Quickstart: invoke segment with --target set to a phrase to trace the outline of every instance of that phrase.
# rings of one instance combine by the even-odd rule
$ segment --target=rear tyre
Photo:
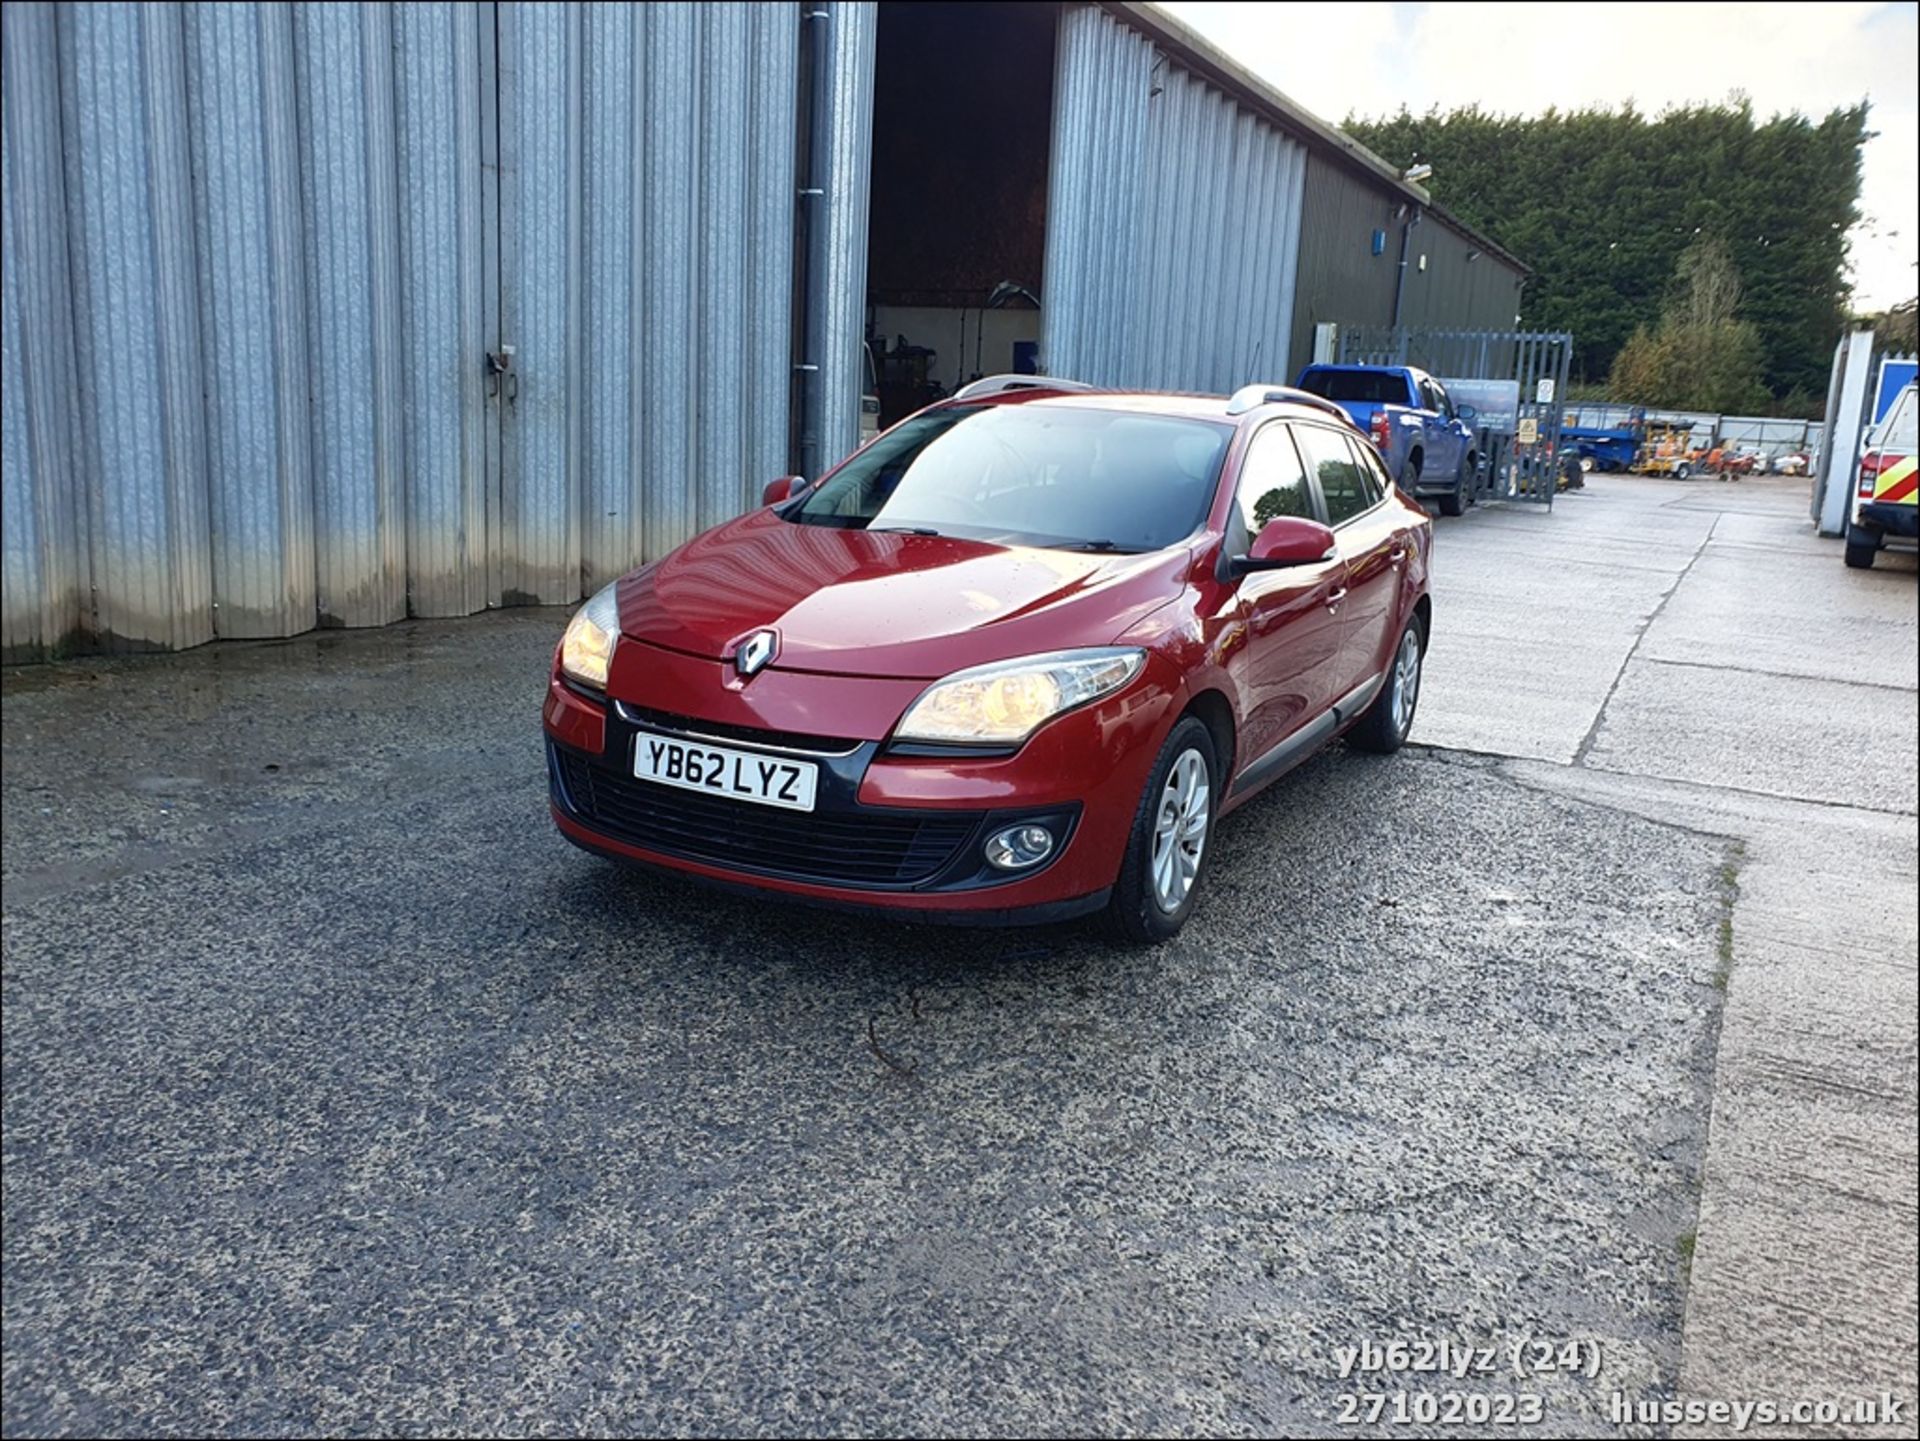
[[[1464,461],[1456,479],[1455,488],[1451,493],[1441,496],[1438,503],[1440,513],[1445,516],[1456,517],[1463,515],[1470,502],[1469,491],[1468,469]]]
[[[1844,562],[1847,567],[1857,569],[1870,569],[1881,546],[1879,537],[1856,526],[1849,524],[1845,539]]]
[[[1683,480],[1689,479],[1692,474],[1691,464],[1687,462],[1680,462],[1674,469],[1673,474],[1676,479]]]
[[[1419,469],[1410,456],[1402,465],[1398,474],[1397,486],[1410,499],[1415,497],[1419,478]]]
[[[1205,869],[1220,784],[1221,762],[1216,758],[1211,733],[1197,717],[1187,715],[1175,725],[1150,772],[1137,809],[1118,876],[1102,921],[1112,939],[1128,945],[1154,945],[1175,937],[1191,914]]]
[[[1422,675],[1426,635],[1422,622],[1417,615],[1409,619],[1395,647],[1383,685],[1362,718],[1347,734],[1348,743],[1359,750],[1376,754],[1390,754],[1398,750],[1407,739],[1417,707]]]

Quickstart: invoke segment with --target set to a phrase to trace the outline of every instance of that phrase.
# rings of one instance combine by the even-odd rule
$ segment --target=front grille
[[[824,755],[845,755],[858,748],[859,741],[694,719],[649,709],[623,701],[615,703],[623,719],[671,734],[709,737],[716,740],[743,742],[751,746],[780,748]]]
[[[978,816],[973,813],[880,811],[876,810],[791,812],[635,780],[558,750],[562,781],[575,812],[607,834],[661,854],[800,880],[868,887],[908,886],[928,880],[945,868],[978,827]]]

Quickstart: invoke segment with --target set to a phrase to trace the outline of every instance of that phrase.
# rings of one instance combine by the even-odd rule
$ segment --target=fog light
[[[1006,828],[991,835],[985,845],[986,860],[994,867],[1007,870],[1025,869],[1038,864],[1049,857],[1055,845],[1053,834],[1042,825],[1023,824]]]

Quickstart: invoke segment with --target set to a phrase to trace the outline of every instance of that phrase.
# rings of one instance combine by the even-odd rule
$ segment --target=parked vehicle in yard
[[[1649,421],[1646,425],[1634,469],[1639,473],[1685,480],[1691,477],[1699,465],[1702,453],[1693,446],[1691,426]]]
[[[1631,467],[1640,445],[1641,430],[1634,427],[1619,428],[1589,427],[1563,424],[1560,434],[1563,448],[1576,456],[1583,473],[1598,470],[1602,472],[1624,471]]]
[[[1460,516],[1471,500],[1478,457],[1470,422],[1475,417],[1471,407],[1456,408],[1441,382],[1417,368],[1349,365],[1312,365],[1301,371],[1297,388],[1325,397],[1341,407],[1372,440],[1401,489],[1411,495],[1437,495],[1442,514]]]
[[[1174,935],[1190,915],[1218,820],[1339,735],[1369,752],[1396,751],[1414,719],[1430,622],[1431,519],[1392,484],[1377,454],[1336,405],[1292,389],[1250,386],[1229,399],[1097,391],[1068,381],[1024,376],[981,380],[887,430],[814,484],[786,476],[767,486],[766,505],[609,584],[576,612],[556,651],[544,711],[553,817],[570,841],[605,856],[794,898],[936,920],[1020,924],[1101,912],[1119,939],[1151,943]]]
[[[1844,561],[1851,568],[1871,568],[1879,551],[1890,546],[1912,550],[1920,541],[1920,423],[1920,398],[1912,381],[1905,386],[1883,419],[1868,431],[1845,538]]]

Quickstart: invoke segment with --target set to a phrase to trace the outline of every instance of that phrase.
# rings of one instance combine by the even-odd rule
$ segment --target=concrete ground
[[[612,870],[562,844],[545,821],[536,714],[558,614],[537,612],[10,672],[4,681],[5,1432],[510,1431],[1380,1433],[1347,1414],[1356,1393],[1536,1392],[1545,1435],[1655,1434],[1661,1425],[1611,1424],[1611,1401],[1915,1394],[1914,591],[1911,561],[1861,576],[1803,531],[1795,487],[1599,480],[1545,514],[1491,508],[1442,525],[1422,748],[1382,762],[1335,748],[1222,826],[1206,904],[1175,945],[1116,953],[1076,929],[987,934],[902,928],[741,901]],[[1580,1342],[1598,1372],[1341,1379],[1342,1348],[1397,1338],[1483,1344],[1528,1336]]]
[[[1806,522],[1806,483],[1775,478],[1685,484],[1601,476],[1545,516],[1504,509],[1449,531],[1436,592],[1463,601],[1459,624],[1437,631],[1421,735],[1436,744],[1515,758],[1500,773],[1524,784],[1737,841],[1737,898],[1730,924],[1731,973],[1718,1050],[1711,1141],[1687,1303],[1681,1393],[1696,1398],[1793,1400],[1904,1396],[1910,1432],[1917,1384],[1917,1028],[1916,687],[1920,656],[1913,557],[1884,554],[1870,573],[1845,570],[1837,541],[1815,538]],[[1513,595],[1515,633],[1467,596]],[[1849,1429],[1812,1427],[1779,1434],[1836,1434]]]

